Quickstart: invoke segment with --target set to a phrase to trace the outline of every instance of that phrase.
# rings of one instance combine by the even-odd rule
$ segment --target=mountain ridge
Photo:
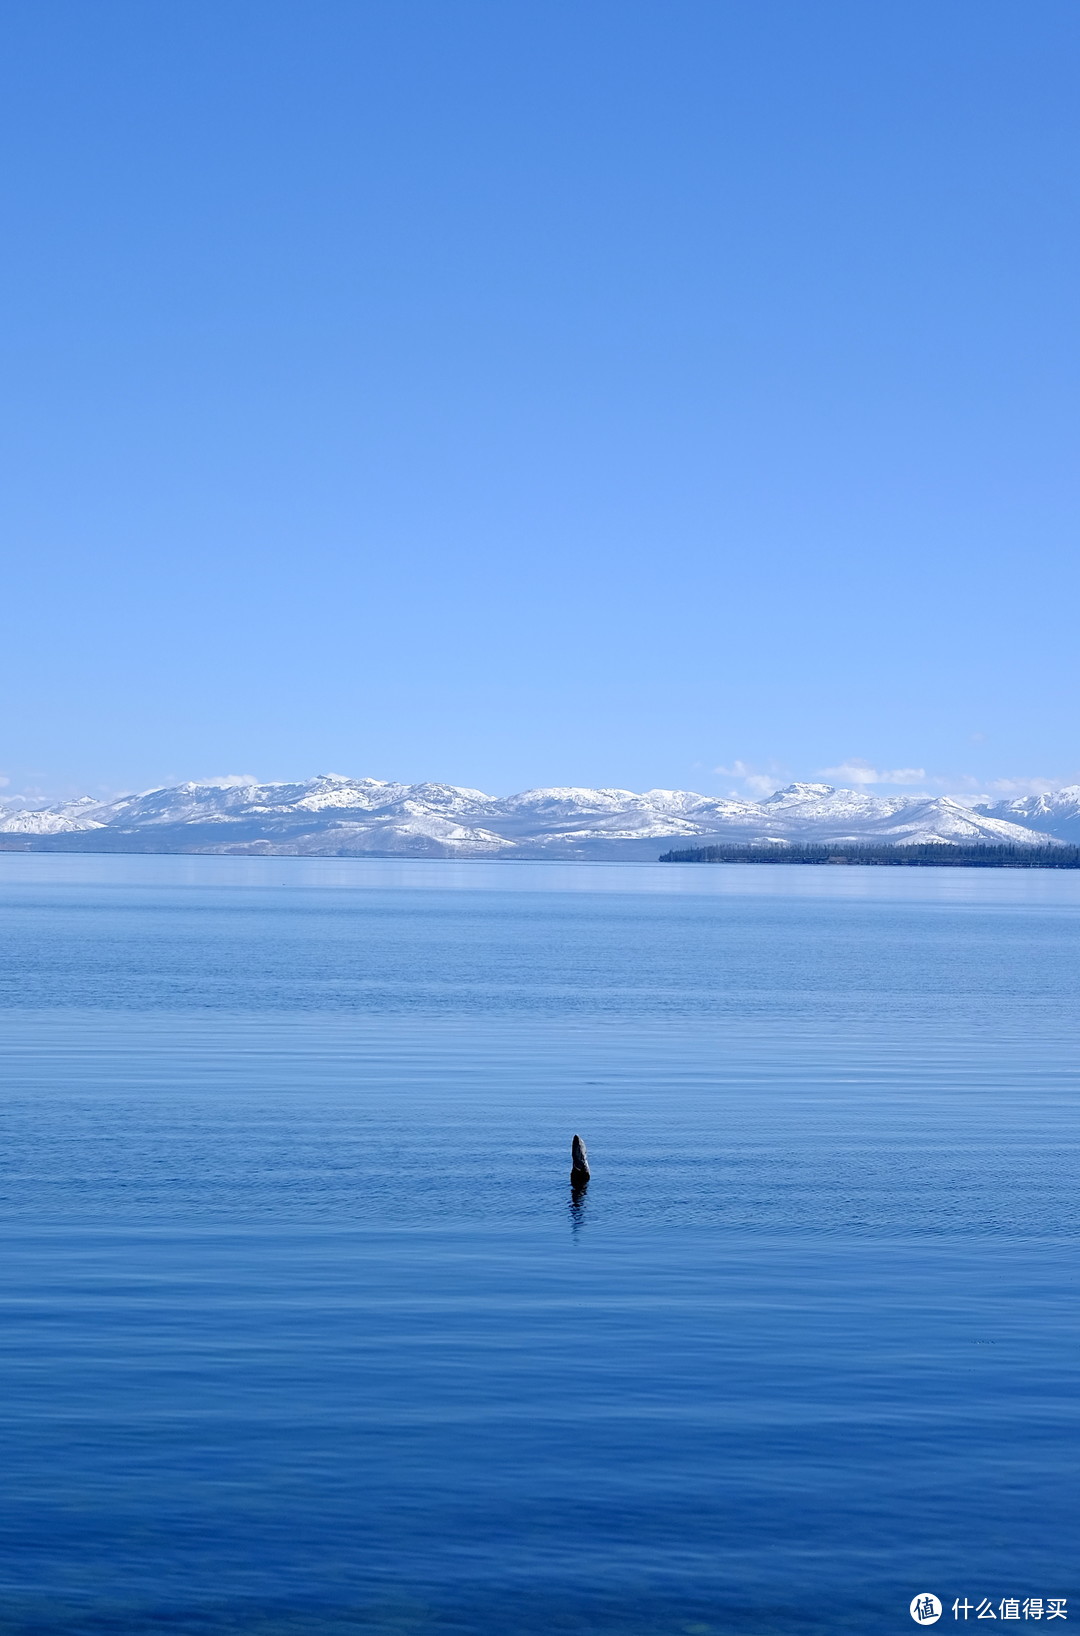
[[[412,784],[324,773],[303,782],[193,781],[102,801],[87,796],[49,806],[28,807],[22,797],[0,802],[0,844],[9,850],[185,851],[242,855],[623,858],[656,858],[662,842],[844,842],[1039,845],[1080,840],[1080,786],[1010,801],[965,806],[950,796],[882,796],[822,783],[794,782],[759,801],[664,789],[637,792],[616,788],[548,786],[497,798],[477,789],[434,782]]]

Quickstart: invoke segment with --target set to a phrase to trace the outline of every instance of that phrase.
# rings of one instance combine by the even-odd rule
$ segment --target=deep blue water
[[[1080,878],[1008,871],[521,865],[0,855],[0,1629],[6,1633],[505,1636],[905,1631],[915,1592],[962,1598],[1064,1597],[1080,1619],[1077,1258]],[[595,1175],[583,1201],[569,1198],[569,1140],[576,1129],[587,1139]]]

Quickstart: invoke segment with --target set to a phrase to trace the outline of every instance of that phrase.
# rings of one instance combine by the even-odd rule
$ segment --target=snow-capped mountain
[[[259,784],[255,782],[189,783],[102,802],[89,797],[50,807],[0,809],[0,845],[25,849],[193,852],[284,855],[395,855],[462,857],[656,858],[662,846],[684,841],[895,842],[1046,844],[1047,839],[1080,839],[1080,788],[993,806],[966,807],[950,798],[881,797],[819,783],[794,783],[759,802],[656,789],[641,793],[618,789],[543,788],[498,799],[477,790],[436,783],[406,784],[325,774],[302,784]]]
[[[1029,796],[1011,801],[994,804],[980,804],[976,810],[982,815],[1020,825],[1075,844],[1080,843],[1080,785],[1071,785],[1055,792]]]

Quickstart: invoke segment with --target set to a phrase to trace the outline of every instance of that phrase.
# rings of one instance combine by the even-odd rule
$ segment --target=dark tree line
[[[1066,845],[951,844],[935,843],[887,844],[862,843],[836,844],[726,843],[670,850],[658,860],[667,863],[841,864],[1016,868],[1080,869],[1080,846]]]

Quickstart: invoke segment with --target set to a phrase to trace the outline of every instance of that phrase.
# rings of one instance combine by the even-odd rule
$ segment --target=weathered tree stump
[[[572,1142],[572,1156],[571,1183],[576,1186],[581,1186],[590,1179],[590,1172],[585,1145],[580,1137],[575,1133]]]

